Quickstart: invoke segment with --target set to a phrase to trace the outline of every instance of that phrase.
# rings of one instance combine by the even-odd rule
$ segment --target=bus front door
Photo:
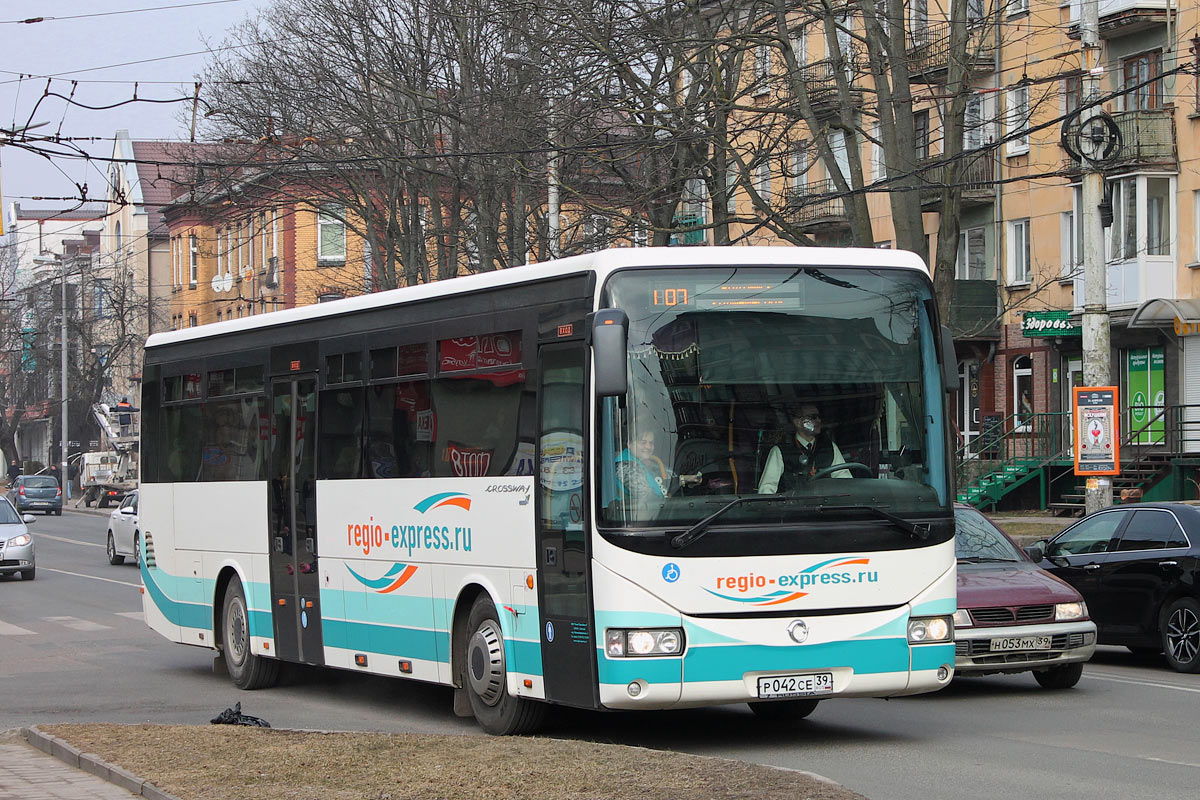
[[[269,493],[270,577],[276,656],[285,660],[314,664],[323,664],[323,653],[317,560],[315,472],[316,422],[316,382],[313,376],[274,380],[272,387],[272,432]]]
[[[592,708],[598,705],[595,653],[595,635],[590,599],[587,536],[585,390],[585,351],[582,345],[563,344],[542,347],[540,353],[538,486],[537,490],[539,602],[541,613],[541,648],[544,686],[548,700],[574,706]]]

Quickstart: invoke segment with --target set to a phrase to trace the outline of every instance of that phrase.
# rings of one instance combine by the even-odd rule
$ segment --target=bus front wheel
[[[748,704],[750,708],[758,717],[775,722],[783,722],[798,721],[806,718],[813,713],[817,706],[819,701],[814,699],[794,699],[792,700],[782,700],[758,702],[752,702]]]
[[[508,691],[504,640],[495,606],[486,595],[480,595],[472,606],[464,632],[466,639],[463,679],[473,714],[483,730],[494,735],[519,735],[533,733],[543,722],[546,706],[542,703],[510,695]]]
[[[252,651],[249,629],[249,616],[244,592],[240,579],[235,575],[226,587],[223,605],[222,628],[222,639],[223,653],[227,671],[232,681],[238,688],[249,690],[269,687],[274,684],[278,676],[279,664],[277,660],[257,656]]]

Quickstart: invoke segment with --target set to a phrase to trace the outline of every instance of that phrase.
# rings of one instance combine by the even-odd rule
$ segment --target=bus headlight
[[[1085,601],[1061,603],[1055,605],[1055,617],[1056,621],[1064,621],[1081,620],[1087,617],[1088,613]]]
[[[666,629],[607,629],[605,633],[605,653],[612,658],[659,656],[673,656],[682,654],[684,641],[683,630],[678,628]]]
[[[957,609],[953,616],[953,623],[956,628],[971,627],[972,623],[968,610],[964,609]]]
[[[910,619],[908,626],[908,643],[915,644],[949,642],[953,640],[953,625],[952,618],[947,616],[938,616],[936,617],[918,617]]]

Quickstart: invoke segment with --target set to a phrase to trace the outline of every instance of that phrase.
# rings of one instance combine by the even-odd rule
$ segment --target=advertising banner
[[[1113,386],[1101,387],[1077,387],[1073,389],[1074,449],[1074,474],[1082,476],[1115,475],[1119,473],[1119,446],[1120,442],[1119,417],[1117,410],[1118,387]]]

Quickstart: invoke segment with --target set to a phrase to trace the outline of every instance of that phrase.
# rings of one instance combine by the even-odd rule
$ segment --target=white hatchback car
[[[135,564],[140,565],[141,551],[140,529],[138,518],[138,491],[134,490],[125,496],[118,508],[111,512],[108,527],[106,549],[109,563],[113,565],[123,564],[126,557],[132,557]]]

